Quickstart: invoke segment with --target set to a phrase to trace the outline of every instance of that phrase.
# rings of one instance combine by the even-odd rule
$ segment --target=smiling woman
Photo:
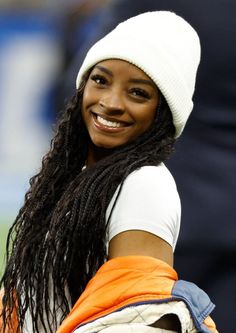
[[[181,209],[179,196],[174,179],[164,164],[173,151],[174,144],[184,128],[193,106],[192,102],[196,73],[200,58],[200,47],[198,35],[186,21],[172,12],[146,12],[122,23],[90,49],[77,75],[77,92],[59,118],[56,131],[49,152],[44,156],[41,171],[31,179],[25,202],[18,215],[9,233],[7,266],[1,282],[3,290],[0,332],[44,333],[101,332],[186,332],[217,332],[209,315],[214,307],[206,294],[193,284],[179,280],[173,268],[173,254],[179,234]]]
[[[116,148],[134,140],[139,136],[149,129],[154,120],[157,110],[159,99],[159,95],[157,87],[142,70],[133,65],[121,60],[108,60],[100,63],[94,67],[85,86],[83,98],[82,111],[83,119],[88,130],[92,145],[89,151],[101,148]]]

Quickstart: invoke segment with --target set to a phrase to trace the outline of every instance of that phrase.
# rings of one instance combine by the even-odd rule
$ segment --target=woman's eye
[[[96,84],[101,85],[106,84],[107,81],[106,80],[103,76],[99,75],[95,74],[97,75],[92,75],[91,78],[91,80],[95,82]]]
[[[148,99],[150,98],[150,96],[148,92],[140,88],[133,88],[135,89],[131,89],[131,94],[136,97]]]

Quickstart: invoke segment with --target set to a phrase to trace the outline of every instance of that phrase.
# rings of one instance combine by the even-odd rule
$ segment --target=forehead
[[[152,81],[146,73],[141,69],[127,61],[119,59],[107,59],[109,60],[104,60],[98,63],[93,68],[104,69],[102,68],[107,69],[112,73],[117,73],[135,76],[148,80]]]
[[[131,83],[144,84],[148,87],[148,86],[156,91],[160,91],[152,79],[141,69],[127,61],[118,59],[110,59],[108,60],[104,60],[96,64],[92,70],[92,72],[95,70],[102,72],[108,75],[113,78],[117,78],[122,80],[122,81]]]

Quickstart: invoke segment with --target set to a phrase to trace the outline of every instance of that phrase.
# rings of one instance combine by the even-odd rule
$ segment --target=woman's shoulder
[[[144,166],[134,171],[130,174],[128,176],[125,181],[124,185],[129,186],[129,185],[136,186],[148,186],[155,187],[157,184],[159,188],[161,185],[167,186],[176,187],[176,184],[174,178],[171,173],[165,165],[164,163],[159,164],[161,165],[155,166]]]
[[[130,173],[122,185],[118,198],[116,196],[118,192],[116,192],[111,201],[107,211],[107,220],[113,208],[109,225],[108,236],[109,242],[115,235],[128,230],[140,230],[149,232],[163,239],[174,248],[178,237],[180,223],[181,209],[181,205],[179,196],[174,179],[170,172],[164,164],[157,166],[145,166]]]

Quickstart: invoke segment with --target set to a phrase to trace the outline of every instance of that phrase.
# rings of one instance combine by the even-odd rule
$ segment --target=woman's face
[[[92,142],[95,146],[108,149],[117,147],[125,144],[135,139],[149,129],[154,120],[159,100],[159,93],[157,88],[151,79],[141,70],[135,66],[123,60],[107,60],[99,63],[95,66],[90,74],[84,90],[82,105],[82,115]]]

